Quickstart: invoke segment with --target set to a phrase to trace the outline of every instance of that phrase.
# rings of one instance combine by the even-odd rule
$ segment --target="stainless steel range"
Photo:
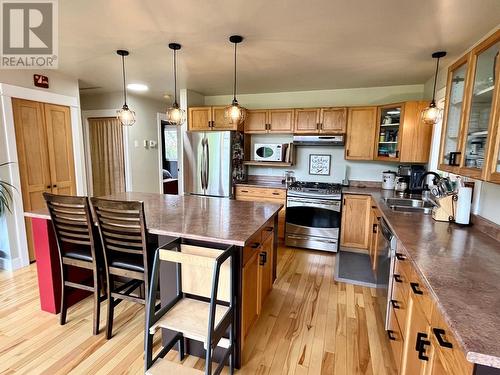
[[[333,252],[337,252],[339,239],[341,218],[342,186],[338,184],[306,182],[295,182],[288,188],[287,197],[286,222],[286,230],[285,241],[286,245]]]

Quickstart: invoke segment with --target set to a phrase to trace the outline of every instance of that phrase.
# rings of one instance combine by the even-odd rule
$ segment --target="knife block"
[[[456,212],[456,204],[455,202],[456,198],[456,194],[452,194],[445,197],[437,198],[439,206],[432,209],[432,218],[437,221],[442,221],[449,222],[454,221]]]

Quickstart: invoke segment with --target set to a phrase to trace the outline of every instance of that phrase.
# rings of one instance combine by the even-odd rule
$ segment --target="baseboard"
[[[24,267],[28,265],[24,265],[21,258],[17,258],[10,260],[11,259],[0,258],[0,269],[4,270],[13,271]]]

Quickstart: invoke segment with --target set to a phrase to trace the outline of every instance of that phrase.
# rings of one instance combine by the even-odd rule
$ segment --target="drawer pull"
[[[274,228],[272,227],[267,227],[264,229],[268,232],[272,232]]]
[[[274,195],[280,195],[280,193],[276,192],[271,193]]]
[[[433,328],[433,332],[440,346],[447,348],[453,348],[453,344],[444,340],[443,335],[445,334],[445,330],[437,328]]]
[[[424,293],[419,288],[419,284],[417,283],[411,282],[413,283],[410,283],[411,288],[414,294],[419,295],[423,295]]]
[[[399,253],[396,253],[396,258],[401,261],[402,261],[406,260],[406,258],[403,254]]]
[[[259,255],[259,264],[260,266],[264,266],[267,262],[267,253],[265,252],[261,252]]]
[[[403,282],[400,275],[398,274],[394,274],[393,276],[395,281],[399,283],[402,283]]]
[[[255,243],[251,245],[251,248],[256,249],[259,247],[260,247],[260,243],[259,242],[255,242]]]
[[[372,232],[375,234],[378,232],[378,224],[373,224]]]
[[[389,340],[394,341],[396,341],[396,337],[394,335],[394,331],[390,330],[387,330],[387,333]]]
[[[394,300],[392,300],[390,301],[393,308],[395,309],[399,309],[401,308],[399,304],[398,305],[398,301]]]
[[[427,339],[427,334],[425,333],[418,332],[417,334],[415,350],[418,352],[418,357],[419,359],[424,361],[428,361],[429,357],[425,354],[426,349],[424,347],[430,345],[430,341],[424,339]]]
[[[250,192],[247,190],[241,190],[241,192],[246,193]]]

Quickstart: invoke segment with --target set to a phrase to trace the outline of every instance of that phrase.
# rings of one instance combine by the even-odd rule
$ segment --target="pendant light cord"
[[[173,58],[174,76],[174,108],[177,104],[178,106],[177,99],[177,87],[176,68],[176,51],[174,48],[173,53]]]
[[[127,105],[127,100],[126,83],[125,68],[124,59],[124,55],[122,55],[122,68],[123,82],[124,100],[124,105]]]
[[[237,73],[236,75],[237,69],[237,56],[236,58],[237,52],[237,43],[234,43],[234,78],[233,97],[233,102],[237,102],[236,97],[237,77]]]
[[[433,92],[433,96],[432,103],[435,103],[435,95],[436,89],[437,77],[439,68],[439,64],[440,58],[438,57],[437,59],[435,75],[434,80]]]

